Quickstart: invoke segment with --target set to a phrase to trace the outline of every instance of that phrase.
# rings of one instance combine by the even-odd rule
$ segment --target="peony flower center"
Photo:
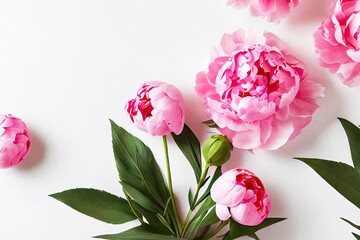
[[[154,87],[146,86],[139,92],[138,91],[137,98],[133,99],[128,102],[128,108],[127,110],[129,114],[132,121],[134,122],[134,118],[138,113],[139,110],[143,121],[147,118],[152,116],[152,111],[154,108],[151,103],[151,100],[149,96],[149,91]]]
[[[226,78],[225,82],[230,82],[228,89],[226,92],[226,97],[230,97],[233,93],[243,98],[249,96],[263,99],[267,98],[269,93],[276,91],[279,87],[279,83],[277,80],[273,80],[272,77],[276,71],[276,67],[271,65],[268,61],[269,55],[274,55],[274,54],[261,50],[261,52],[255,47],[245,52],[240,52],[230,59],[230,66],[225,70],[224,75]],[[277,61],[280,56],[275,55],[275,59],[272,61]]]
[[[258,177],[245,173],[241,173],[236,176],[236,184],[244,186],[247,190],[248,191],[252,191],[254,195],[251,199],[244,199],[244,201],[254,201],[253,203],[257,208],[260,212],[263,208],[263,204],[262,199],[264,199],[265,195],[265,189],[262,183]]]
[[[138,109],[141,113],[144,121],[147,118],[152,116],[152,114],[151,113],[154,108],[153,107],[151,104],[150,98],[149,98],[146,93],[140,100],[139,98]]]

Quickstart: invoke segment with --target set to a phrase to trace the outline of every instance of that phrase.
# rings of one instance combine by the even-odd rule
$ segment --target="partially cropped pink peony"
[[[224,221],[227,220],[231,217],[237,222],[243,225],[253,226],[261,223],[268,215],[271,210],[271,201],[265,190],[265,189],[260,179],[251,172],[245,169],[237,168],[238,169],[233,169],[226,172],[218,178],[211,188],[211,197],[216,203],[216,213],[220,220]]]
[[[17,165],[28,155],[31,143],[30,138],[27,127],[24,122],[20,119],[9,114],[7,115],[0,115],[0,168],[8,168]]]
[[[180,134],[183,128],[185,119],[184,104],[182,95],[176,87],[170,84],[158,81],[151,81],[141,85],[140,89],[138,90],[136,98],[135,98],[127,102],[126,108],[128,115],[138,128],[144,131],[148,132],[152,135],[161,136],[166,135],[172,132],[176,134]]]
[[[221,50],[216,53],[209,66],[208,70],[197,74],[196,85],[195,89],[198,95],[204,98],[206,114],[218,125],[218,130],[232,142],[234,147],[251,150],[267,149],[271,150],[279,148],[290,139],[294,139],[311,120],[313,114],[318,107],[316,99],[323,96],[323,86],[307,78],[307,72],[305,66],[301,61],[290,54],[279,38],[270,33],[266,33],[262,36],[252,33],[247,33],[241,29],[231,34],[225,34],[221,41]]]
[[[316,51],[319,57],[319,62],[321,66],[329,69],[332,73],[336,73],[343,83],[351,87],[360,85],[360,1],[354,0],[340,0],[333,3],[331,10],[331,14],[322,24],[314,34]]]
[[[277,22],[281,19],[285,17],[290,11],[298,5],[300,0],[228,0],[227,4],[229,5],[233,5],[241,7],[249,6],[250,8],[250,13],[254,16],[265,16],[268,21],[273,22]]]

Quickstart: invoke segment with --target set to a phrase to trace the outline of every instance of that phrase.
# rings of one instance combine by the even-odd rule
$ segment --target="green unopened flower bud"
[[[223,164],[227,161],[228,161],[231,155],[231,150],[233,149],[232,145],[225,136],[219,135],[213,135],[212,137],[205,141],[205,142],[203,146],[203,155],[207,164],[210,165],[215,166],[219,166]]]

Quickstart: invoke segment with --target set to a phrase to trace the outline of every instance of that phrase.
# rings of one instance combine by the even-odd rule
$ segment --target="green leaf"
[[[347,120],[342,118],[338,118],[342,125],[347,135],[348,140],[351,152],[351,154],[353,162],[355,168],[360,172],[360,131],[359,127]]]
[[[360,209],[360,175],[358,171],[354,168],[344,163],[331,161],[327,160],[310,158],[294,158],[303,162],[309,166],[314,170],[327,182],[342,195]]]
[[[211,119],[203,122],[201,123],[205,124],[210,128],[218,128],[218,125]]]
[[[216,203],[215,203],[211,197],[208,197],[201,206],[197,212],[194,216],[193,218],[195,219],[196,218],[200,215],[207,212],[210,209],[214,207]]]
[[[167,227],[161,221],[156,214],[144,208],[136,202],[132,200],[131,199],[131,204],[137,211],[141,212],[142,216],[147,220],[147,222],[151,227],[151,231],[155,233],[167,235],[170,235],[170,232]]]
[[[211,228],[211,225],[207,225],[206,227],[202,228],[200,234],[199,233],[197,237],[196,235],[196,239],[195,237],[194,240],[200,240],[204,239],[204,238]]]
[[[206,214],[206,212],[204,212],[201,214],[196,218],[192,219],[192,222],[187,229],[187,230],[184,235],[185,238],[188,239],[194,239],[195,235],[196,236],[201,224],[202,220]]]
[[[360,226],[355,224],[350,221],[346,219],[341,217],[341,219],[348,223],[355,228],[359,230],[360,230]]]
[[[194,198],[191,188],[189,188],[188,195],[188,202],[190,206],[192,202],[193,200],[193,196]]]
[[[215,207],[211,209],[211,210],[202,221],[200,227],[204,227],[210,225],[212,225],[220,221],[221,220],[217,217],[216,212],[216,211]]]
[[[185,236],[187,239],[191,239],[195,237],[199,228],[200,228],[201,224],[202,223],[204,218],[207,214],[208,210],[214,207],[216,203],[210,198],[212,197],[208,197],[201,206],[193,217],[191,221],[185,234]]]
[[[207,120],[202,122],[202,123],[208,125],[212,125],[216,123],[211,119]]]
[[[169,192],[167,188],[161,171],[150,149],[139,139],[127,132],[127,131],[110,120],[112,129],[112,135],[113,149],[120,180],[125,183],[126,183],[145,195],[152,201],[160,207],[164,208],[167,200],[169,197]]]
[[[124,192],[129,196],[136,202],[142,206],[146,209],[151,211],[155,213],[158,213],[162,211],[155,203],[144,194],[139,191],[135,188],[128,184],[122,181],[121,180],[121,184],[123,187]]]
[[[216,180],[222,175],[221,171],[221,167],[217,167],[215,171],[207,188],[204,192],[203,194],[196,203],[193,207],[194,208],[207,198],[210,194],[210,192],[211,188]]]
[[[136,240],[160,240],[158,239],[165,240],[178,240],[182,238],[177,238],[172,236],[164,235],[152,232],[151,228],[147,225],[142,225],[137,227],[136,227],[120,233],[116,234],[112,234],[96,236],[93,238],[99,238],[111,240],[131,240],[129,239]]]
[[[197,182],[199,182],[201,175],[201,154],[200,145],[199,141],[189,127],[185,124],[184,127],[183,131],[178,135],[172,133],[172,136],[174,140],[189,162],[193,169]]]
[[[169,223],[161,214],[157,214],[157,216],[161,223],[166,227],[167,227],[167,228],[171,233],[171,234],[175,236],[176,234],[173,230],[171,225]]]
[[[125,193],[127,192],[124,192],[126,199],[132,211],[135,215],[138,220],[142,223],[143,223],[143,217],[141,213],[142,212],[140,212],[134,207],[134,203],[135,203],[130,197],[130,196]]]
[[[137,197],[133,200],[139,201],[139,203],[157,213],[161,214],[165,213],[170,219],[175,221],[175,214],[171,204],[167,207],[168,200],[170,196],[169,191],[165,182],[161,171],[150,149],[140,140],[110,120],[111,123],[113,148],[116,164],[121,182],[130,186],[137,191],[132,191],[131,197]],[[157,221],[159,221],[155,214],[149,214],[146,216],[140,211],[146,219],[150,218],[155,219],[153,215],[155,215]],[[160,227],[154,219],[153,221],[156,225],[156,229],[160,231]],[[140,197],[141,194],[146,196],[145,202]],[[167,231],[167,228],[161,224],[163,231]],[[129,187],[125,186],[124,190],[129,191]],[[175,230],[175,226],[172,222],[172,225]]]
[[[226,233],[223,239],[224,240],[232,240],[236,239],[240,237],[247,236],[251,237],[255,239],[259,239],[258,238],[255,233],[260,230],[274,224],[282,221],[286,219],[284,218],[268,218],[263,221],[263,222],[256,226],[248,226],[242,225],[238,223],[231,219],[230,222],[230,228],[229,232]]]
[[[352,233],[354,237],[358,240],[360,240],[360,235],[356,234],[357,233]]]
[[[128,203],[125,199],[121,198],[106,192],[94,189],[79,188],[77,189],[72,189],[49,195],[52,197],[60,201],[74,209],[84,214],[104,222],[108,223],[117,224],[121,224],[136,219],[136,217],[132,211]]]
[[[163,214],[163,215],[167,214],[165,213],[168,212],[169,205],[170,206],[172,206],[171,201],[171,197],[169,197],[166,203]]]

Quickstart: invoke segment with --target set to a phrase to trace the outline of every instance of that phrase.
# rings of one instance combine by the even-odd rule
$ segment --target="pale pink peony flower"
[[[339,78],[348,86],[352,87],[360,85],[360,1],[352,0],[341,0],[335,2],[330,8],[331,10],[331,14],[322,24],[317,30],[314,35],[316,51],[319,57],[318,61],[322,67],[328,68],[332,73],[336,73]]]
[[[172,132],[178,135],[182,130],[184,125],[185,117],[183,97],[179,90],[174,86],[170,84],[158,81],[152,81],[142,84],[137,93],[137,97],[127,102],[126,109],[130,118],[139,129],[148,132],[152,135],[161,136],[166,135]]]
[[[294,139],[311,120],[313,114],[318,107],[315,100],[323,95],[323,86],[307,78],[307,73],[304,64],[289,53],[279,38],[270,33],[266,33],[262,36],[250,33],[247,34],[241,29],[231,34],[225,34],[221,41],[222,51],[216,52],[208,70],[197,74],[196,85],[195,89],[198,95],[204,98],[206,113],[216,124],[221,134],[226,135],[236,148],[252,150],[265,149],[273,150],[282,146],[290,139]]]
[[[245,169],[238,168],[227,171],[216,180],[211,189],[211,197],[216,203],[216,213],[220,220],[224,221],[229,219],[231,217],[237,222],[243,225],[253,226],[261,223],[268,215],[271,210],[271,201],[265,190],[265,189],[260,179],[251,172]]]
[[[241,7],[249,6],[251,15],[256,16],[265,16],[268,21],[273,22],[278,22],[288,14],[294,8],[298,5],[300,0],[228,0],[227,5],[233,5]]]
[[[28,155],[30,148],[31,142],[27,127],[24,122],[20,119],[9,114],[5,115],[0,115],[0,168],[8,168],[17,165]]]

